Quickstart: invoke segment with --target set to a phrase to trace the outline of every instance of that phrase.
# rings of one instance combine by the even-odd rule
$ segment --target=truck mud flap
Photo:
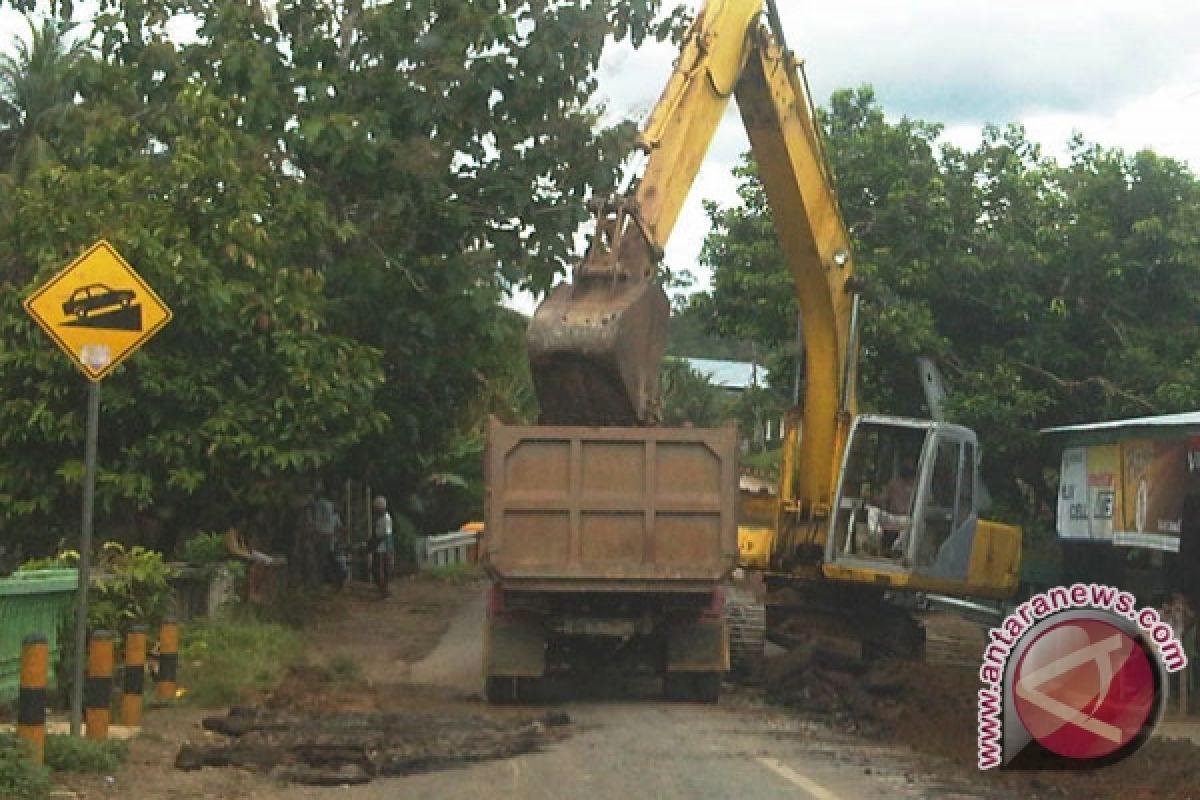
[[[668,672],[727,672],[730,668],[728,628],[722,619],[703,619],[669,624],[666,637],[666,668]]]
[[[545,668],[546,637],[542,626],[534,621],[508,617],[491,619],[486,623],[484,654],[484,676],[539,677],[543,675]]]

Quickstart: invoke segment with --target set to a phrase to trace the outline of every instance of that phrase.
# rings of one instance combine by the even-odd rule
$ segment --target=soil
[[[142,733],[132,744],[128,762],[115,776],[82,776],[67,778],[60,796],[84,798],[255,798],[271,800],[296,797],[294,783],[351,785],[378,776],[430,770],[537,749],[573,733],[566,715],[535,713],[526,708],[491,708],[481,701],[476,655],[463,669],[477,678],[463,681],[453,670],[461,658],[421,660],[434,649],[456,613],[478,604],[483,583],[411,578],[396,582],[391,599],[381,600],[365,585],[352,584],[324,599],[324,610],[306,632],[308,663],[248,709],[216,714],[180,706],[148,711]],[[737,712],[743,699],[767,694],[768,699],[837,732],[848,747],[907,746],[919,772],[971,789],[971,795],[1040,798],[1200,798],[1200,749],[1190,742],[1153,738],[1132,758],[1100,770],[1038,772],[976,771],[979,628],[950,616],[929,629],[939,663],[891,661],[864,670],[841,654],[801,648],[775,655],[766,664],[766,690],[742,688],[725,692],[719,710]],[[177,760],[185,766],[216,762],[236,768],[175,769]]]
[[[949,777],[951,771],[970,778],[978,791],[1008,791],[1027,798],[1200,798],[1200,749],[1191,741],[1153,737],[1131,757],[1102,769],[1037,771],[993,770],[983,773],[972,768],[977,759],[978,654],[966,659],[966,651],[981,653],[983,638],[981,629],[956,617],[936,620],[935,634],[944,663],[890,661],[866,668],[834,653],[799,647],[767,662],[767,699],[824,719],[840,730],[878,741],[907,746],[925,760],[929,771]]]
[[[133,741],[125,767],[115,776],[65,776],[61,796],[83,798],[242,798],[250,796],[267,800],[290,797],[289,784],[346,785],[366,782],[377,776],[408,774],[527,752],[570,734],[569,718],[560,712],[537,715],[510,709],[488,709],[476,689],[459,686],[417,686],[406,683],[414,665],[433,650],[458,609],[484,591],[480,580],[441,580],[416,576],[394,582],[391,597],[382,601],[369,586],[353,583],[323,598],[323,609],[305,630],[307,664],[292,671],[279,687],[260,696],[252,706],[218,714],[181,706],[153,709],[144,716],[142,734]],[[200,766],[222,766],[234,769],[204,769]]]

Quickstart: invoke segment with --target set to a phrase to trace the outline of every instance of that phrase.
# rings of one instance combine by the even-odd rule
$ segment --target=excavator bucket
[[[665,348],[669,303],[661,287],[651,279],[657,259],[633,213],[622,205],[602,209],[588,254],[575,270],[574,283],[560,284],[535,311],[527,330],[527,348],[535,389],[540,404],[542,424],[609,426],[651,425],[659,422],[658,375]]]

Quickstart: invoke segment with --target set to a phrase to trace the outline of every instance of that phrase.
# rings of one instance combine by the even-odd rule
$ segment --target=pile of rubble
[[[549,712],[539,717],[494,718],[464,713],[416,713],[342,712],[322,714],[301,714],[255,708],[234,708],[226,716],[205,718],[203,728],[228,737],[224,742],[200,745],[185,742],[176,759],[175,767],[188,770],[209,766],[230,766],[260,770],[281,781],[317,785],[361,784],[381,776],[397,776],[437,770],[461,764],[508,757],[533,751],[565,736],[571,719],[563,712]]]

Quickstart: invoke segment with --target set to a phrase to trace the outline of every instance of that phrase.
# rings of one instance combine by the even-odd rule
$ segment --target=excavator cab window
[[[928,430],[924,426],[860,420],[855,427],[846,452],[841,479],[841,489],[834,529],[836,551],[839,555],[891,559],[901,558],[907,548],[917,490],[921,483],[921,459]]]
[[[965,578],[977,521],[975,502],[976,466],[976,446],[971,433],[965,429],[939,424],[932,433],[933,445],[928,453],[932,460],[925,472],[925,482],[917,491],[912,525],[913,541],[907,554],[916,572],[944,578],[957,579]]]
[[[977,522],[976,469],[977,448],[973,432],[965,428],[944,423],[867,415],[856,419],[844,455],[830,559],[866,559],[910,569],[915,573],[956,580],[965,579]]]

